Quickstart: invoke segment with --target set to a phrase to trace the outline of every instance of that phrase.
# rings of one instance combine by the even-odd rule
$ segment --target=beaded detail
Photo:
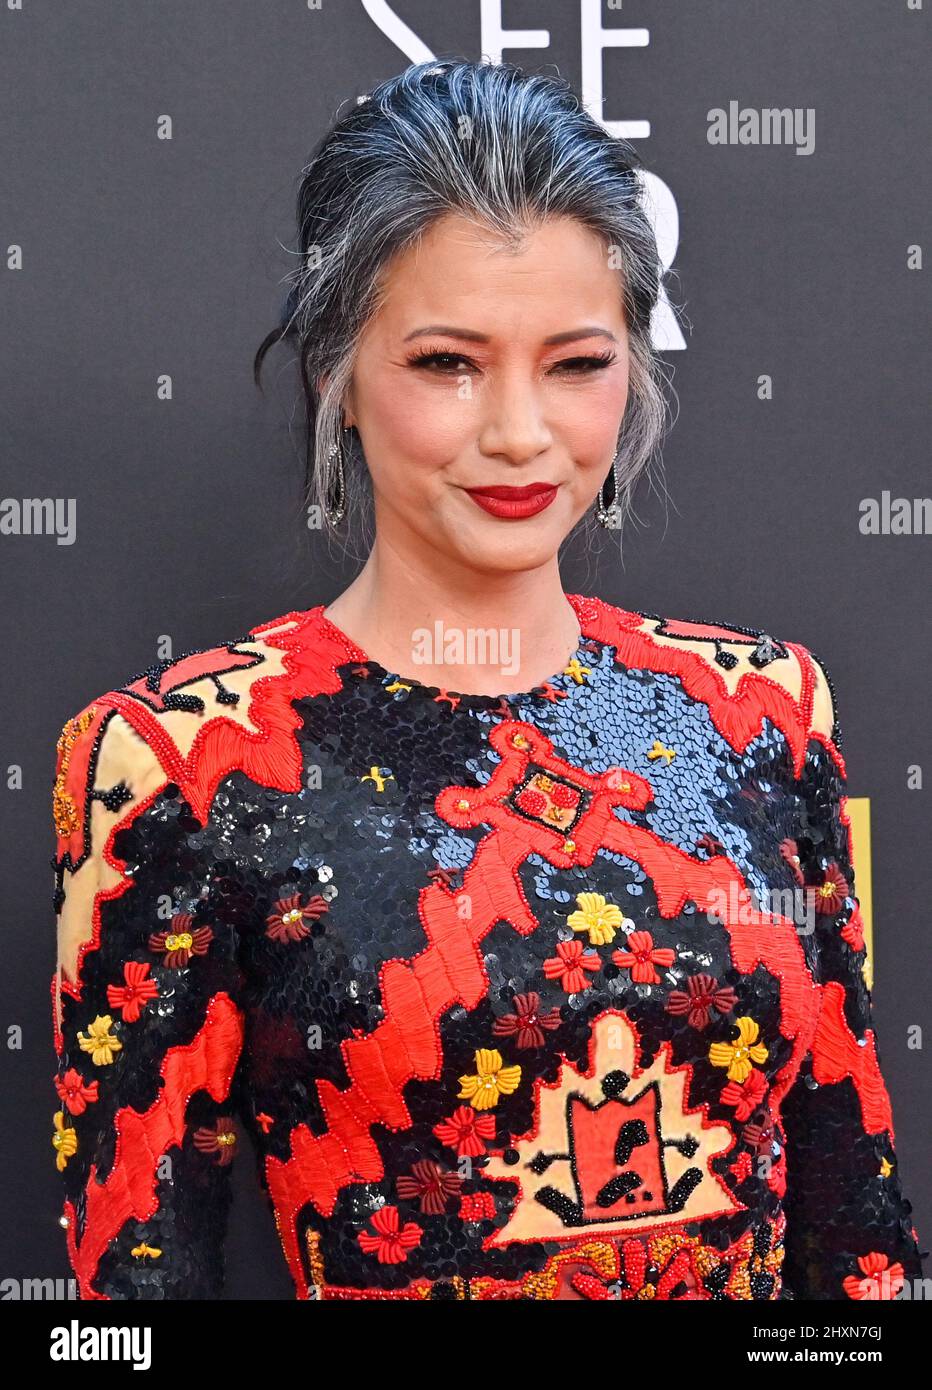
[[[806,647],[748,629],[624,610],[573,594],[581,641],[563,669],[532,690],[485,697],[436,688],[380,667],[316,608],[287,614],[223,645],[158,664],[95,700],[64,726],[52,795],[61,956],[77,963],[56,988],[57,1099],[52,1145],[66,1195],[62,1222],[82,1298],[218,1297],[232,1173],[249,1133],[298,1299],[828,1299],[892,1297],[922,1269],[896,1164],[892,1115],[872,1022],[837,725],[816,729],[815,693],[829,678]]]

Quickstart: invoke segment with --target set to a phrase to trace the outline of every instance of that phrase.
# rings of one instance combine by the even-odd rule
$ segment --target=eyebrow
[[[407,342],[417,337],[436,335],[443,335],[487,344],[489,336],[472,330],[442,325],[430,325],[425,327],[416,329],[407,335],[403,341]],[[592,337],[602,337],[614,342],[618,340],[607,328],[595,326],[587,326],[581,328],[568,330],[552,335],[544,340],[544,346],[556,345],[586,339]]]

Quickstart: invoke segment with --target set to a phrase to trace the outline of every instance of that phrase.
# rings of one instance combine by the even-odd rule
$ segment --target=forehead
[[[575,219],[557,216],[525,229],[512,239],[456,213],[435,221],[416,244],[397,256],[382,274],[382,304],[377,317],[380,331],[403,337],[423,325],[436,323],[468,327],[492,337],[505,333],[538,333],[543,336],[575,326],[567,320],[595,320],[615,332],[624,328],[620,272],[609,264],[608,246],[596,233]]]

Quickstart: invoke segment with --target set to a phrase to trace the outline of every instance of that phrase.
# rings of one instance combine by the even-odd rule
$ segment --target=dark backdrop
[[[299,168],[338,106],[414,60],[432,56],[502,57],[480,20],[480,0],[311,0],[163,0],[156,6],[113,0],[24,0],[21,9],[0,8],[0,276],[3,497],[56,500],[75,527],[19,534],[12,509],[2,532],[2,914],[3,1144],[0,1148],[0,1278],[43,1278],[67,1273],[51,1132],[54,1095],[49,981],[55,965],[50,795],[59,728],[91,698],[148,666],[166,634],[177,651],[215,644],[288,610],[330,600],[352,577],[302,525],[298,436],[288,433],[295,386],[287,355],[270,360],[266,400],[251,385],[252,352],[277,316]],[[644,489],[621,565],[610,546],[595,563],[577,550],[564,563],[564,587],[644,610],[753,626],[812,647],[835,679],[851,795],[872,806],[875,1023],[893,1106],[901,1173],[924,1248],[932,1238],[928,1164],[929,1063],[907,1033],[928,1018],[929,820],[921,786],[909,787],[929,756],[929,531],[863,533],[861,511],[869,499],[922,497],[927,481],[930,290],[916,257],[929,224],[928,31],[932,15],[901,0],[625,0],[622,9],[603,0],[502,0],[504,26],[550,33],[546,49],[514,38],[502,56],[532,67],[554,65],[577,86],[603,74],[605,120],[635,140],[678,222],[664,219],[680,326],[665,321],[680,415],[664,450],[668,502]],[[256,1193],[252,1161],[239,1166],[229,1249],[230,1296],[292,1297],[271,1216]],[[815,146],[709,143],[709,111],[730,104],[797,110]],[[598,17],[607,29],[646,29],[631,46],[598,48]],[[169,115],[173,138],[157,139],[158,119]],[[158,399],[161,376],[171,377],[172,399]]]

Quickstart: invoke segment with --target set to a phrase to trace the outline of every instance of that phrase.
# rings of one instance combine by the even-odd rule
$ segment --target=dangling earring
[[[617,501],[618,487],[618,480],[617,469],[618,458],[617,453],[613,460],[611,469],[600,490],[598,496],[596,510],[596,516],[599,523],[607,529],[614,530],[621,529],[623,522],[621,509]]]
[[[326,464],[326,517],[329,524],[335,527],[341,523],[346,513],[345,480],[343,450],[340,442],[334,442],[328,450]],[[336,458],[336,474],[334,478],[333,462]],[[347,433],[349,429],[344,429],[343,433]]]

